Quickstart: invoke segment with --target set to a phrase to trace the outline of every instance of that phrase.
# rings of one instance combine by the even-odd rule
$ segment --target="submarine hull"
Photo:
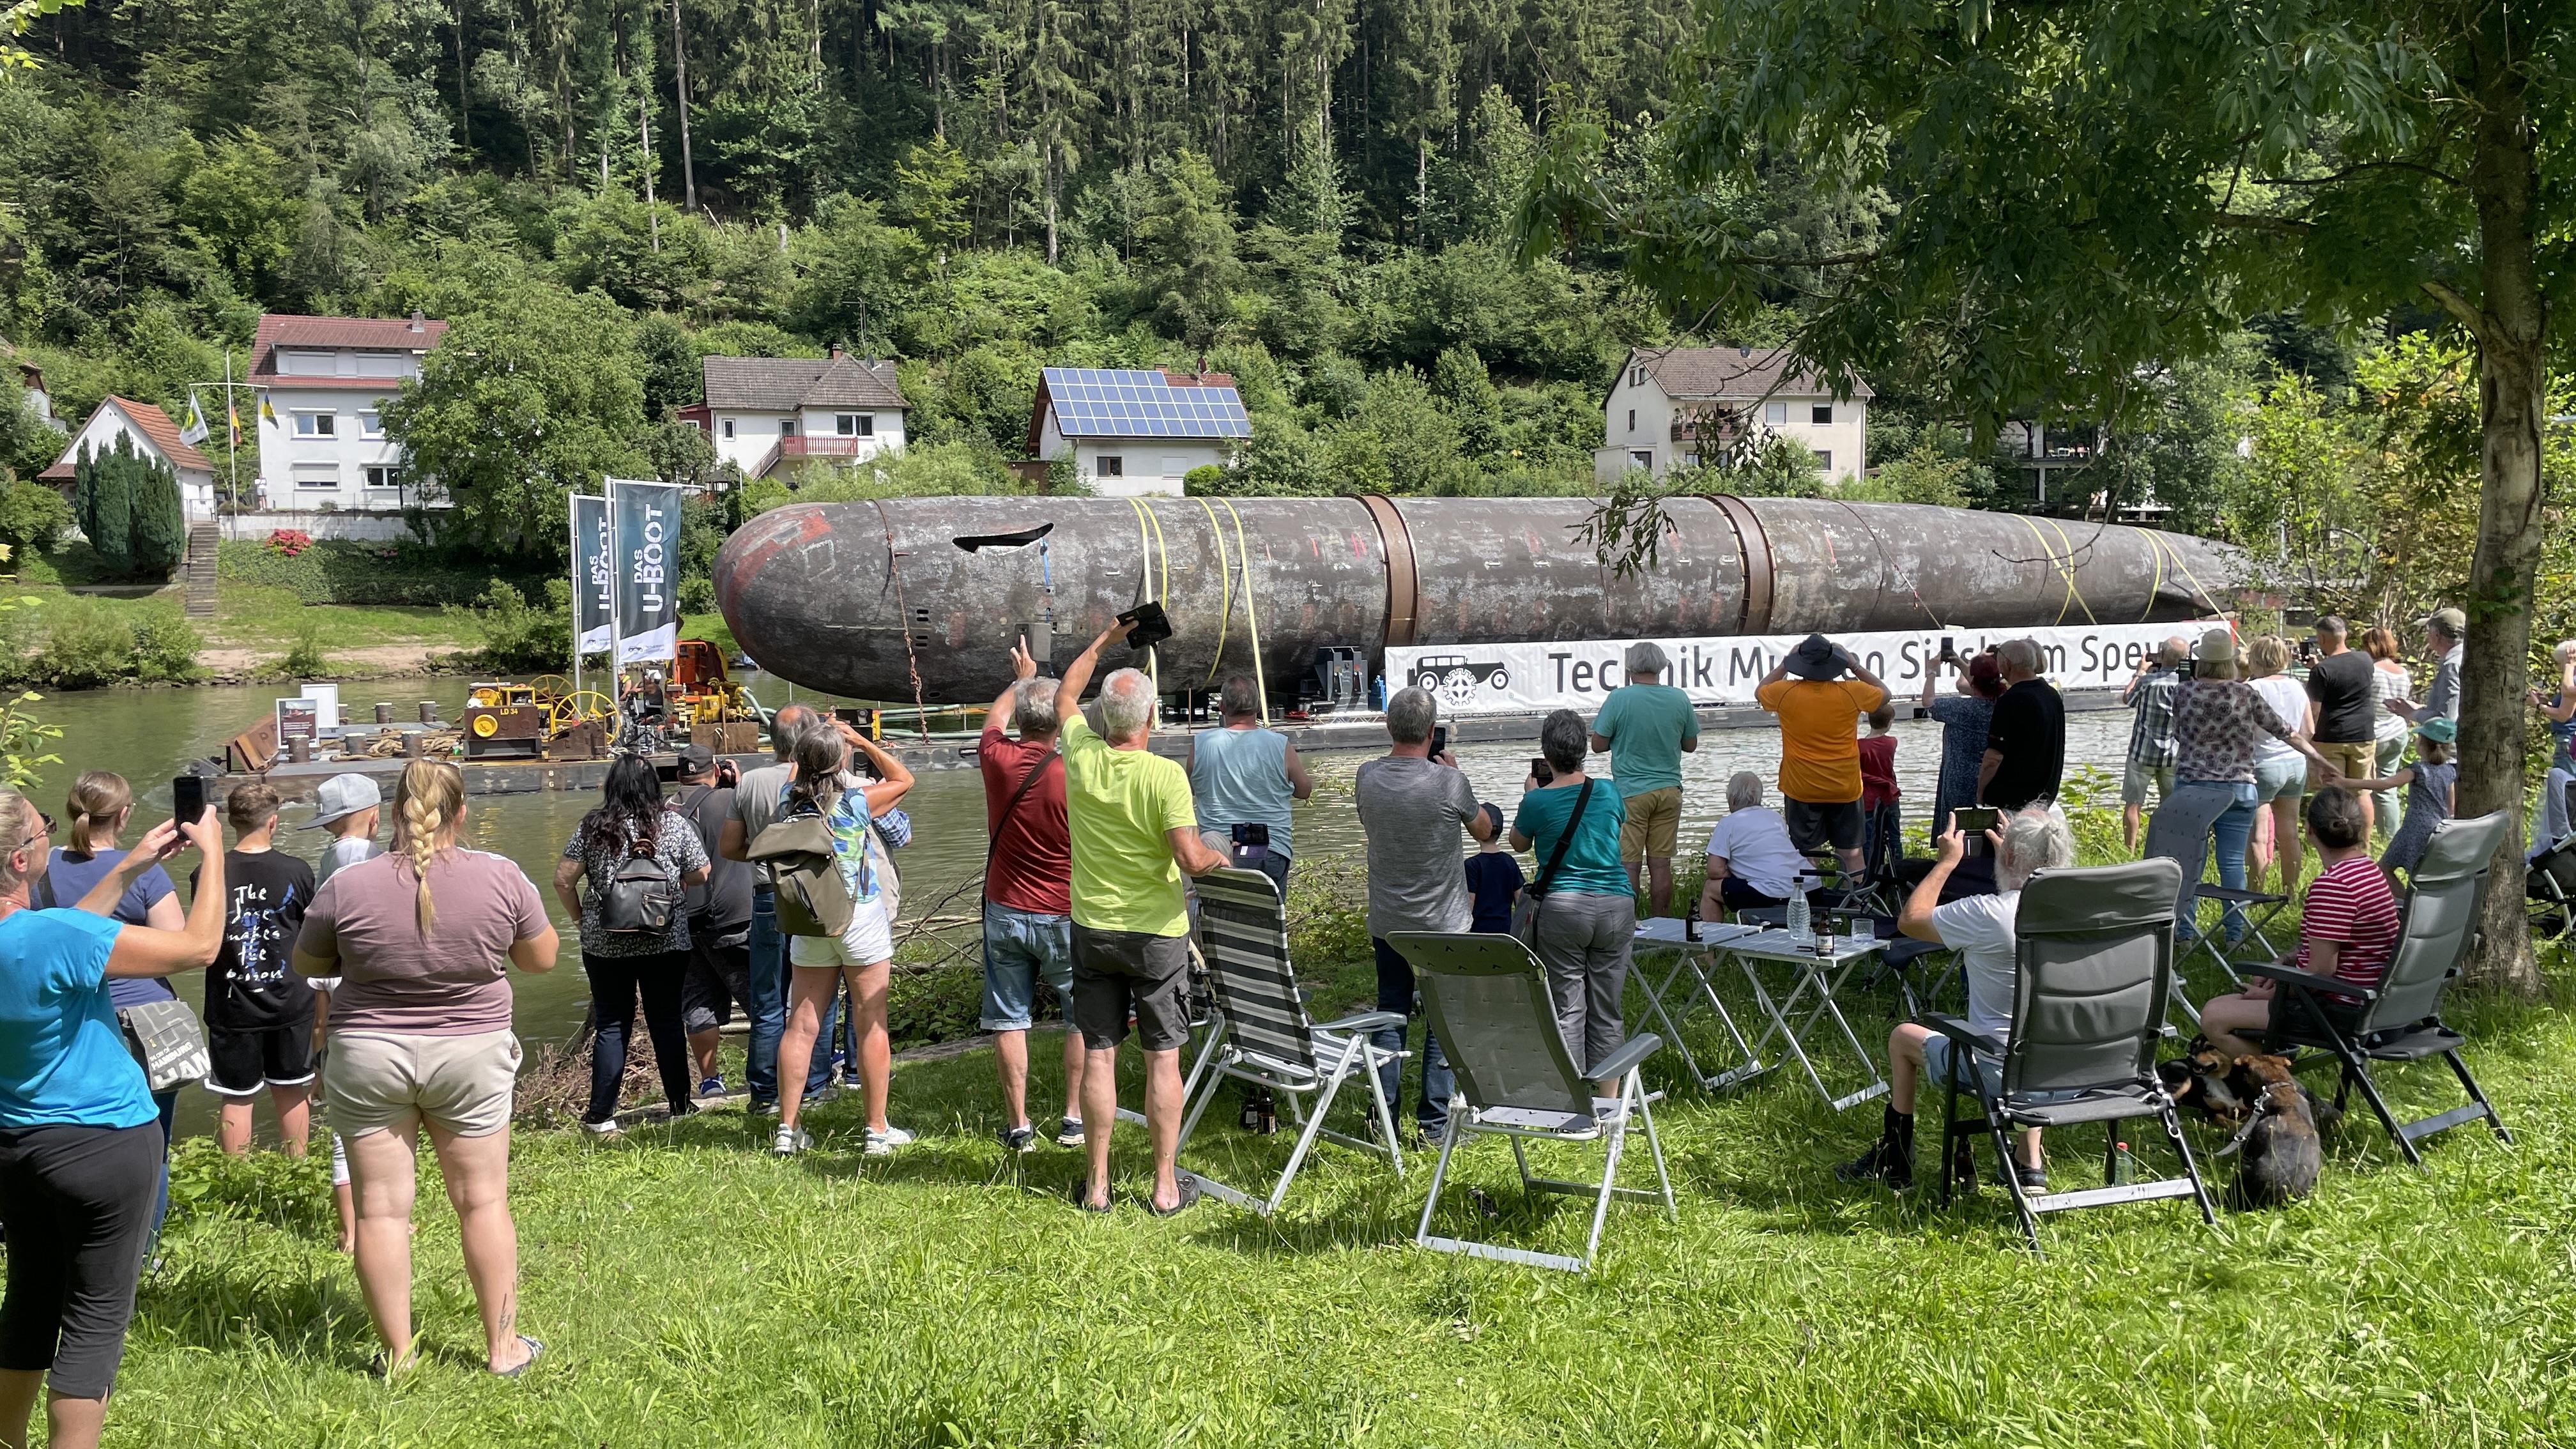
[[[1582,532],[1596,505],[1583,498],[1448,499],[1336,498],[1144,499],[944,497],[785,506],[750,520],[719,551],[712,574],[721,610],[738,643],[765,669],[818,691],[887,702],[980,703],[1008,677],[1010,645],[1049,620],[1059,663],[1140,600],[1160,599],[1175,631],[1153,656],[1165,692],[1208,689],[1259,661],[1275,698],[1289,696],[1323,647],[1360,647],[1377,663],[1385,646],[1896,630],[1979,629],[2178,620],[2215,614],[2245,573],[2242,553],[2225,544],[2141,528],[1918,505],[1718,496],[1672,499],[1652,564],[1625,578],[1601,564]],[[1112,665],[1142,662],[1113,647]]]

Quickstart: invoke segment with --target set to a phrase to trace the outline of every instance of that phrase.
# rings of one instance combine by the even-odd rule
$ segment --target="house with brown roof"
[[[401,450],[386,436],[380,410],[406,380],[418,378],[424,356],[439,343],[449,325],[414,313],[408,318],[386,319],[265,314],[258,323],[247,379],[257,390],[261,502],[270,511],[391,511],[431,502],[405,475]]]
[[[732,463],[746,479],[760,478],[810,457],[847,463],[903,451],[907,410],[892,361],[856,358],[836,346],[825,359],[708,356],[702,359],[704,402],[681,410],[682,417],[707,431],[720,462]]]
[[[182,438],[180,427],[157,405],[111,395],[100,404],[55,463],[38,475],[39,480],[55,485],[68,496],[81,458],[113,450],[120,438],[126,439],[136,454],[169,466],[178,478],[184,515],[191,523],[216,517],[212,461]]]
[[[1829,388],[1787,350],[1730,346],[1711,348],[1637,348],[1628,353],[1605,401],[1605,444],[1596,452],[1596,477],[1607,484],[1638,468],[1655,475],[1755,449],[1770,435],[1784,436],[1810,448],[1826,478],[1861,474],[1866,468],[1866,414],[1873,391],[1862,381],[1846,394]]]

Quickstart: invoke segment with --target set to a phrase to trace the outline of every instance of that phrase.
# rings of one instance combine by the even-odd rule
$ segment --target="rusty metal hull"
[[[1202,689],[1252,667],[1255,637],[1273,693],[1291,692],[1321,647],[1402,645],[1943,628],[1977,629],[2181,619],[2216,611],[2245,572],[2241,554],[2225,544],[2151,530],[1926,506],[1724,497],[1675,499],[1653,568],[1618,579],[1576,534],[1594,506],[1586,499],[1391,499],[1372,497],[1275,499],[930,498],[786,506],[754,519],[728,539],[713,565],[718,602],[735,637],[761,666],[805,686],[858,698],[907,702],[952,703],[987,699],[1007,674],[1007,649],[1029,623],[1049,617],[1066,656],[1140,599],[1162,599],[1176,632],[1155,654],[1164,690]],[[1043,545],[964,551],[956,539],[1014,533],[1053,524]]]

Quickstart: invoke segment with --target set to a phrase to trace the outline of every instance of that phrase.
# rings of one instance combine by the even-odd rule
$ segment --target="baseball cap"
[[[1832,680],[1844,673],[1844,665],[1834,644],[1819,632],[1810,635],[1791,650],[1785,665],[1786,672],[1793,676],[1813,680]]]
[[[367,809],[381,806],[382,791],[374,779],[363,774],[348,772],[330,777],[317,788],[315,800],[316,815],[302,828],[319,828]]]
[[[690,744],[678,752],[678,766],[683,773],[692,775],[704,773],[713,768],[715,758],[711,749],[701,744]]]
[[[2447,636],[2455,640],[2464,638],[2467,622],[2464,612],[2456,607],[2446,607],[2434,611],[2418,621],[2419,627],[2430,627],[2439,629]]]

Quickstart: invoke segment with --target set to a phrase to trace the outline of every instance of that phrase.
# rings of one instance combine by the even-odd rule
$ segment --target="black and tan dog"
[[[2265,1053],[2231,1062],[2196,1037],[2186,1058],[2158,1064],[2158,1074],[2178,1106],[2190,1108],[2215,1121],[2240,1125],[2236,1134],[2217,1156],[2240,1155],[2241,1162],[2228,1198],[2233,1208],[2276,1206],[2306,1197],[2313,1190],[2322,1168],[2321,1126],[2331,1126],[2341,1113],[2292,1076],[2287,1058]]]

